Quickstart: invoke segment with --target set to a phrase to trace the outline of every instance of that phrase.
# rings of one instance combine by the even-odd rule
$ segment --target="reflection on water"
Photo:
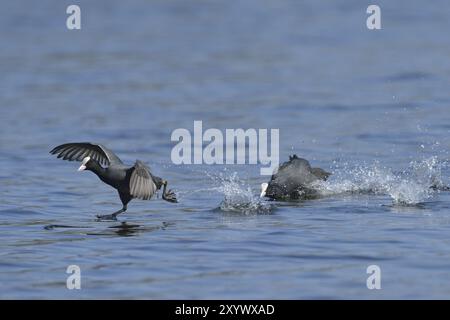
[[[130,224],[125,223],[127,222],[123,222],[118,225],[114,226],[107,227],[110,229],[117,235],[120,236],[132,236],[138,233],[155,231],[158,230],[164,230],[169,226],[172,224],[164,222],[163,222],[161,226],[147,227],[138,225]],[[91,235],[95,235],[97,233],[87,233]]]
[[[150,232],[160,230],[164,230],[168,227],[174,225],[174,223],[166,222],[162,222],[162,224],[158,226],[145,226],[136,224],[132,224],[125,222],[121,222],[115,225],[109,226],[105,229],[101,229],[96,226],[89,227],[87,226],[80,226],[58,225],[48,225],[44,226],[44,230],[63,230],[67,234],[71,233],[74,234],[80,234],[104,236],[114,236],[112,235],[122,236],[126,237],[136,235],[140,233],[146,232]],[[84,230],[78,230],[80,229],[90,229],[94,231]]]

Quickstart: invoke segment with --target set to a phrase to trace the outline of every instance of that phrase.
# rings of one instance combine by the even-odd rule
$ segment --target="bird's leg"
[[[127,205],[124,205],[123,208],[111,214],[107,215],[97,215],[97,218],[101,220],[117,220],[116,216],[126,211],[127,209]]]
[[[162,184],[163,184],[162,198],[167,201],[175,203],[179,201],[177,201],[175,193],[171,190],[166,191],[168,183],[166,180],[163,180]]]

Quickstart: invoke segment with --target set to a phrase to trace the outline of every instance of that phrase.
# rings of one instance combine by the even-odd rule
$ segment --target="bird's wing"
[[[110,150],[100,144],[95,144],[87,142],[81,143],[68,143],[60,145],[56,147],[49,152],[52,154],[58,154],[58,158],[62,158],[63,160],[76,161],[82,161],[86,157],[90,157],[100,163],[101,165],[108,166],[112,164],[122,164],[122,161]]]
[[[133,197],[144,200],[149,200],[153,195],[157,189],[156,185],[151,176],[149,168],[143,163],[141,161],[137,160],[134,166],[132,167],[132,171],[129,185],[130,189],[130,193]]]
[[[316,177],[322,180],[326,181],[331,174],[331,173],[324,170],[320,168],[312,168],[311,171]]]

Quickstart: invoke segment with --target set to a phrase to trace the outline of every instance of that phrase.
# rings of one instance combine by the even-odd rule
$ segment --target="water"
[[[450,192],[429,190],[432,184],[449,184],[450,116],[449,1],[437,1],[431,6],[424,1],[377,1],[382,9],[382,31],[368,31],[365,25],[366,5],[358,1],[222,1],[77,1],[82,11],[82,31],[68,31],[65,27],[67,1],[44,1],[2,1],[0,16],[0,104],[2,121],[0,141],[0,298],[342,298],[450,298]],[[175,166],[170,162],[171,132],[177,128],[193,129],[193,120],[202,120],[205,128],[280,128],[280,157],[283,162],[293,152],[334,173],[328,182],[316,186],[323,196],[317,200],[278,203],[259,200],[259,185],[268,179],[259,175],[259,166]],[[76,173],[77,164],[56,159],[47,152],[58,144],[73,141],[99,141],[114,150],[126,162],[143,159],[177,191],[180,202],[174,205],[158,199],[131,202],[127,213],[114,222],[95,222],[95,215],[109,213],[121,207],[116,193],[90,173]],[[82,270],[82,290],[66,290],[66,267],[75,263]],[[375,264],[382,270],[382,290],[366,289],[366,267]]]

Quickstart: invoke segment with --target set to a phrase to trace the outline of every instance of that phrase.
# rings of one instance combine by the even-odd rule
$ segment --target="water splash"
[[[420,161],[412,161],[406,170],[396,171],[391,168],[382,165],[376,161],[370,165],[351,165],[347,163],[341,164],[333,170],[333,174],[328,181],[319,181],[312,185],[320,197],[350,194],[385,195],[390,197],[395,206],[419,206],[446,188],[446,184],[442,180],[441,170],[447,166],[447,162],[441,161],[436,157],[431,157]],[[216,186],[201,190],[222,193],[224,198],[217,209],[226,212],[244,214],[268,214],[273,211],[274,205],[259,196],[250,186],[248,181],[240,179],[237,173],[217,173],[203,172],[213,181]]]
[[[245,183],[244,181],[240,180],[236,172],[228,176],[223,175],[222,173],[217,176],[211,176],[219,185],[215,190],[223,194],[224,198],[218,207],[222,211],[239,213],[248,215],[253,214],[269,214],[272,212],[273,206],[262,199],[257,195],[254,194],[250,186]]]
[[[441,175],[442,167],[447,163],[438,161],[437,157],[432,157],[421,161],[413,161],[406,170],[398,172],[386,167],[382,166],[377,162],[370,166],[360,166],[349,168],[345,165],[334,172],[333,178],[326,182],[317,183],[314,187],[324,196],[346,193],[388,195],[392,198],[394,205],[416,205],[424,202],[434,196],[439,190],[444,188],[444,184],[441,179]]]

